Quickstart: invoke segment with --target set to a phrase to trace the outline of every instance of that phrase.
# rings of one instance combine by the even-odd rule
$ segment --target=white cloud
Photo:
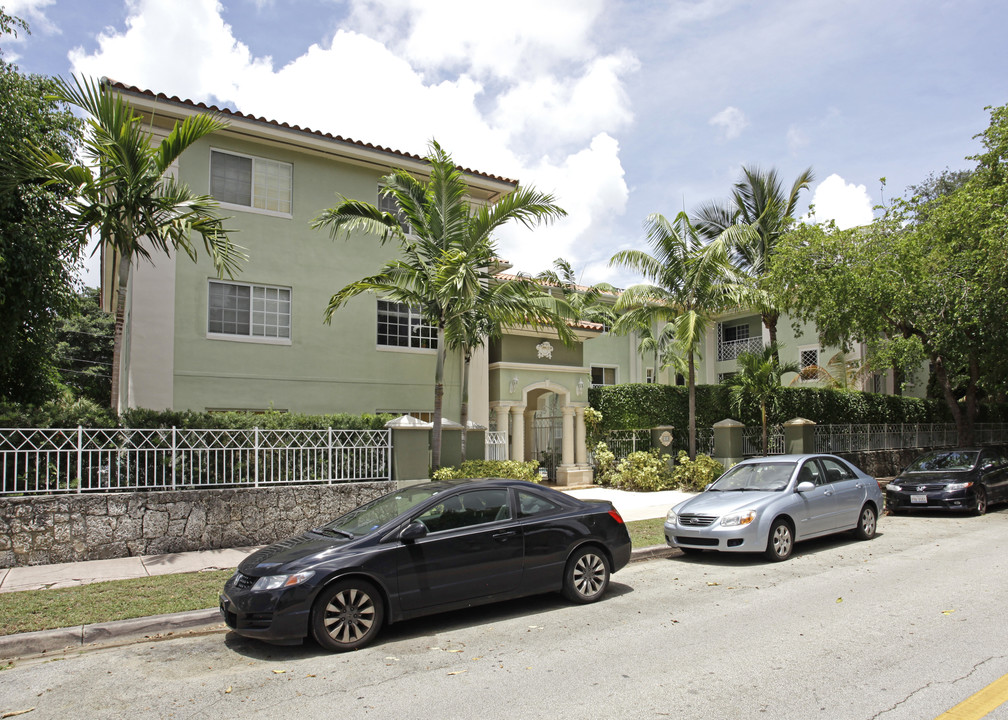
[[[734,106],[728,106],[710,118],[709,124],[721,129],[723,139],[730,140],[737,138],[749,124],[743,112]]]
[[[809,140],[808,136],[802,129],[795,125],[790,125],[786,135],[788,149],[790,154],[794,155],[809,144]]]
[[[856,185],[847,182],[835,172],[821,182],[814,191],[812,201],[816,220],[822,222],[833,220],[841,230],[870,223],[873,218],[872,200],[864,185]]]
[[[570,256],[573,263],[583,262],[610,238],[606,230],[625,209],[628,193],[615,134],[633,120],[624,85],[626,75],[637,70],[637,59],[626,49],[600,55],[590,44],[590,27],[601,18],[602,0],[570,0],[542,5],[536,0],[519,0],[491,21],[462,0],[351,0],[350,20],[325,43],[313,44],[287,65],[276,69],[270,57],[255,57],[223,20],[217,0],[130,0],[126,29],[107,29],[98,39],[98,50],[90,54],[79,48],[70,53],[74,72],[113,78],[154,91],[233,106],[244,112],[422,155],[435,137],[460,165],[513,178],[555,194],[570,217],[533,235],[518,227],[501,234],[501,256],[513,261],[517,270],[535,272],[548,266],[556,256]]]
[[[32,32],[40,32],[48,34],[56,34],[60,32],[58,28],[49,18],[46,13],[46,9],[54,4],[56,0],[6,0],[3,4],[3,10],[10,16],[18,17],[28,22]],[[19,33],[17,41],[24,41],[24,33]]]

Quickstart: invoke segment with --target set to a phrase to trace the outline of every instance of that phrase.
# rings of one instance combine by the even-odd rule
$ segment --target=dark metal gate
[[[540,474],[545,472],[545,476],[552,481],[556,481],[556,470],[560,462],[562,447],[562,415],[557,413],[555,407],[536,411],[533,421],[533,435],[532,458],[539,461]]]

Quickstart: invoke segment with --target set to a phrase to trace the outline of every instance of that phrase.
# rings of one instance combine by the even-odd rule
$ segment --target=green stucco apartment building
[[[196,192],[217,197],[234,242],[246,249],[249,259],[236,279],[219,279],[204,252],[197,261],[160,255],[135,267],[128,290],[119,387],[120,408],[133,407],[209,410],[274,410],[306,413],[387,412],[429,418],[432,408],[436,333],[423,325],[416,310],[368,294],[355,299],[325,326],[321,317],[331,295],[346,284],[371,274],[397,251],[395,244],[380,245],[375,237],[356,235],[335,241],[308,226],[311,219],[342,196],[379,203],[379,179],[396,166],[423,176],[426,164],[419,156],[110,82],[106,90],[120,93],[145,116],[154,135],[166,134],[175,121],[193,113],[220,112],[230,126],[193,146],[178,161],[176,176]],[[545,331],[516,328],[476,356],[472,362],[470,412],[472,422],[508,433],[510,457],[535,458],[552,447],[560,454],[557,475],[573,482],[590,474],[586,461],[584,414],[590,385],[654,381],[653,360],[638,353],[636,336],[614,337],[600,325],[581,323],[575,329],[579,342],[570,349]],[[742,312],[727,316],[707,338],[699,381],[713,383],[734,370],[736,355],[765,341],[758,314]],[[516,187],[516,181],[466,169],[472,204],[492,203]],[[446,370],[445,419],[458,421],[462,367],[458,356],[449,353]],[[802,365],[818,364],[827,350],[815,346],[815,333],[805,333],[801,339],[781,338]],[[115,307],[114,257],[104,252],[102,297],[106,308]],[[658,372],[657,382],[676,382],[667,372]]]

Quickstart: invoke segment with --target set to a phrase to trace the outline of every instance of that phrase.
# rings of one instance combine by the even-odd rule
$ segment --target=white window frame
[[[815,377],[809,378],[804,377],[804,372],[807,368],[812,366],[819,367],[820,355],[820,350],[818,346],[802,346],[798,348],[798,356],[799,374],[800,382],[807,383],[813,383],[819,380],[818,373]],[[803,355],[807,352],[815,352],[815,363],[803,363]]]
[[[294,187],[293,164],[285,161],[262,157],[211,146],[211,156],[208,165],[208,187],[213,195],[213,153],[217,153],[250,159],[252,163],[250,204],[246,205],[218,200],[219,205],[224,208],[288,219],[293,219],[293,203]],[[290,171],[290,195],[289,200],[291,211],[285,212],[255,207],[256,183],[256,162],[275,163],[279,165],[288,167]]]
[[[645,368],[645,384],[655,384],[656,380],[654,371],[654,367],[649,366]]]
[[[398,204],[394,197],[383,194],[384,185],[379,184],[378,189],[377,207],[380,211],[389,213],[394,215],[398,218],[400,227],[405,234],[412,235],[412,227],[401,208]]]
[[[619,384],[619,365],[592,364],[590,367],[589,377],[592,377],[591,387],[614,386]],[[613,370],[613,383],[595,383],[593,376],[596,368],[602,370],[603,380],[605,379],[606,370]]]
[[[209,279],[207,286],[206,299],[206,335],[208,339],[261,344],[280,345],[291,346],[293,333],[293,293],[290,287],[252,283],[247,283]],[[213,284],[226,285],[249,288],[249,334],[213,332],[210,329],[210,311],[210,289]],[[287,322],[288,337],[275,337],[256,335],[252,334],[254,326],[252,315],[253,294],[256,288],[284,291],[288,293],[288,307]]]
[[[375,328],[376,336],[376,350],[386,352],[397,352],[427,354],[436,354],[438,338],[437,328],[424,323],[420,308],[380,297],[376,306],[376,323]],[[406,308],[410,328],[413,325],[412,321],[414,317],[418,318],[420,326],[425,327],[433,331],[429,339],[433,342],[431,347],[414,347],[411,340],[411,344],[407,346],[382,344],[378,342],[378,325],[380,321],[382,302],[398,305]]]

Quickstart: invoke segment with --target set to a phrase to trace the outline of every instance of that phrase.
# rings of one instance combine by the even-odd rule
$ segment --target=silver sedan
[[[675,506],[668,512],[664,526],[667,543],[688,553],[709,550],[733,552],[764,552],[771,561],[782,561],[790,557],[795,542],[838,532],[851,531],[860,539],[872,539],[884,499],[876,480],[841,458],[830,455],[782,455],[749,459],[732,467],[701,493]]]

